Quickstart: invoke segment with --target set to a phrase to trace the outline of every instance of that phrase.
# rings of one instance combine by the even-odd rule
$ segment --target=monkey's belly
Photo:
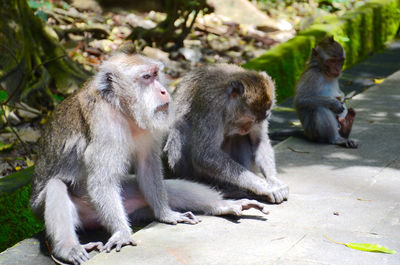
[[[98,219],[98,215],[96,211],[92,205],[86,199],[77,197],[72,195],[70,196],[76,207],[80,221],[84,229],[96,229],[102,226]],[[143,196],[139,195],[134,195],[134,196],[123,199],[123,203],[125,210],[128,215],[139,209],[140,209],[148,205]]]

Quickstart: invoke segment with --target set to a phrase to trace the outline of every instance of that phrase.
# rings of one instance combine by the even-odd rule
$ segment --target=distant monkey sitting
[[[344,93],[340,90],[338,80],[341,74],[345,58],[344,48],[331,37],[320,41],[312,51],[312,55],[307,68],[298,81],[296,89],[295,106],[298,116],[302,124],[306,137],[313,141],[324,142],[338,145],[350,148],[357,148],[357,144],[348,138],[351,130],[355,115],[355,110],[346,108]]]
[[[173,117],[170,96],[163,83],[162,63],[139,55],[116,54],[102,64],[97,74],[81,89],[61,103],[54,112],[45,129],[39,144],[39,153],[34,172],[31,201],[31,208],[44,219],[46,232],[56,257],[77,264],[85,262],[89,257],[87,250],[95,248],[109,252],[114,246],[118,252],[123,245],[135,245],[129,220],[140,209],[148,209],[149,217],[165,223],[175,224],[181,222],[193,224],[199,223],[199,219],[190,212],[181,213],[177,211],[192,211],[212,215],[232,214],[241,215],[243,210],[255,207],[266,214],[265,205],[252,200],[224,200],[218,192],[206,186],[182,180],[163,180],[163,171],[160,157],[162,140],[170,125]],[[98,242],[81,245],[75,230],[79,228],[95,228],[99,226],[105,227],[111,235],[105,246]],[[137,176],[127,175],[132,167]]]
[[[247,70],[237,66],[226,64],[219,64],[199,68],[186,75],[181,82],[174,93],[174,97],[177,103],[177,120],[169,135],[165,148],[168,158],[168,162],[174,176],[193,179],[204,182],[219,185],[225,193],[227,185],[238,189],[238,193],[246,195],[247,191],[260,196],[273,203],[280,203],[288,198],[288,187],[278,179],[276,170],[274,152],[268,137],[268,118],[275,100],[275,86],[268,74]]]

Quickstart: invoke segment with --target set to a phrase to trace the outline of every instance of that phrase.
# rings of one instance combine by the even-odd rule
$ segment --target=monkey
[[[320,142],[325,142],[330,144],[334,144],[348,148],[357,148],[356,142],[348,138],[351,131],[352,126],[356,113],[352,108],[348,109],[344,101],[345,99],[344,93],[340,90],[338,80],[341,74],[343,65],[345,60],[345,53],[343,47],[331,37],[328,37],[319,42],[313,50],[307,67],[297,83],[294,103],[297,114],[303,127],[305,136],[310,140]]]
[[[117,53],[102,63],[97,73],[83,87],[59,104],[45,127],[39,143],[39,151],[34,171],[30,204],[33,211],[43,219],[47,236],[53,249],[52,253],[58,258],[78,265],[88,260],[88,251],[92,249],[109,252],[114,246],[117,252],[125,245],[136,245],[130,225],[130,217],[141,209],[149,209],[151,218],[169,224],[184,223],[195,224],[201,221],[191,211],[212,215],[232,214],[241,215],[243,210],[255,208],[266,214],[265,205],[253,200],[224,200],[220,193],[204,185],[182,180],[163,180],[163,170],[161,162],[162,141],[173,121],[173,110],[171,97],[164,84],[166,79],[162,71],[164,66],[161,62],[139,55],[131,55]],[[76,232],[80,229],[95,229],[99,226],[103,227],[110,233],[110,237],[104,245],[99,241],[81,245]],[[130,174],[131,170],[135,173],[134,177]]]
[[[173,93],[176,103],[176,121],[168,136],[164,149],[168,166],[174,177],[187,178],[217,186],[226,197],[245,196],[255,197],[274,203],[280,203],[288,198],[288,186],[281,182],[277,177],[274,152],[268,137],[268,118],[275,101],[275,87],[271,77],[265,73],[248,70],[232,64],[217,64],[200,67],[185,75]]]

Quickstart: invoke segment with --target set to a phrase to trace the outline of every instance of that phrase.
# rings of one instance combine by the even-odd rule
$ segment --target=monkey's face
[[[166,130],[171,125],[170,104],[171,98],[169,93],[162,83],[164,82],[164,77],[162,72],[163,66],[161,62],[137,55],[131,56],[124,55],[120,58],[113,57],[115,62],[110,62],[101,68],[107,68],[107,76],[112,96],[112,100],[115,106],[121,110],[125,115],[136,121],[137,125],[143,129],[158,130]]]
[[[343,48],[340,43],[336,42],[332,37],[328,37],[320,42],[313,51],[313,57],[317,59],[321,70],[327,78],[337,78],[341,75],[342,69],[345,59],[345,52]]]
[[[259,73],[250,71],[247,71],[245,75],[241,76],[240,81],[238,80],[230,83],[231,99],[234,103],[235,109],[234,114],[231,118],[229,134],[247,135],[256,125],[261,123],[267,119],[270,115],[273,104],[275,99],[274,95],[274,85],[269,76],[264,73]]]
[[[131,110],[140,127],[144,128],[165,129],[169,127],[169,119],[171,98],[169,93],[162,83],[161,78],[162,73],[161,71],[162,67],[159,65],[149,65],[144,67],[137,73],[136,78],[133,83],[133,85],[137,84],[137,104],[132,105],[133,108]]]
[[[342,69],[344,62],[344,58],[342,57],[336,58],[338,57],[333,57],[326,59],[323,65],[323,70],[325,75],[330,78],[337,78],[341,75]]]

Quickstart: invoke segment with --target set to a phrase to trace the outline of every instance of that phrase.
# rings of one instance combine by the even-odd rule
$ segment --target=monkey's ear
[[[335,42],[334,37],[335,36],[331,36],[327,38],[329,39],[328,40],[331,42]]]
[[[113,77],[112,73],[108,72],[106,73],[105,73],[104,77],[106,82],[109,83],[111,83],[113,81]]]
[[[231,81],[228,86],[228,92],[231,97],[234,98],[241,97],[239,96],[243,95],[244,91],[245,90],[243,85],[241,81],[237,80],[233,81]]]

